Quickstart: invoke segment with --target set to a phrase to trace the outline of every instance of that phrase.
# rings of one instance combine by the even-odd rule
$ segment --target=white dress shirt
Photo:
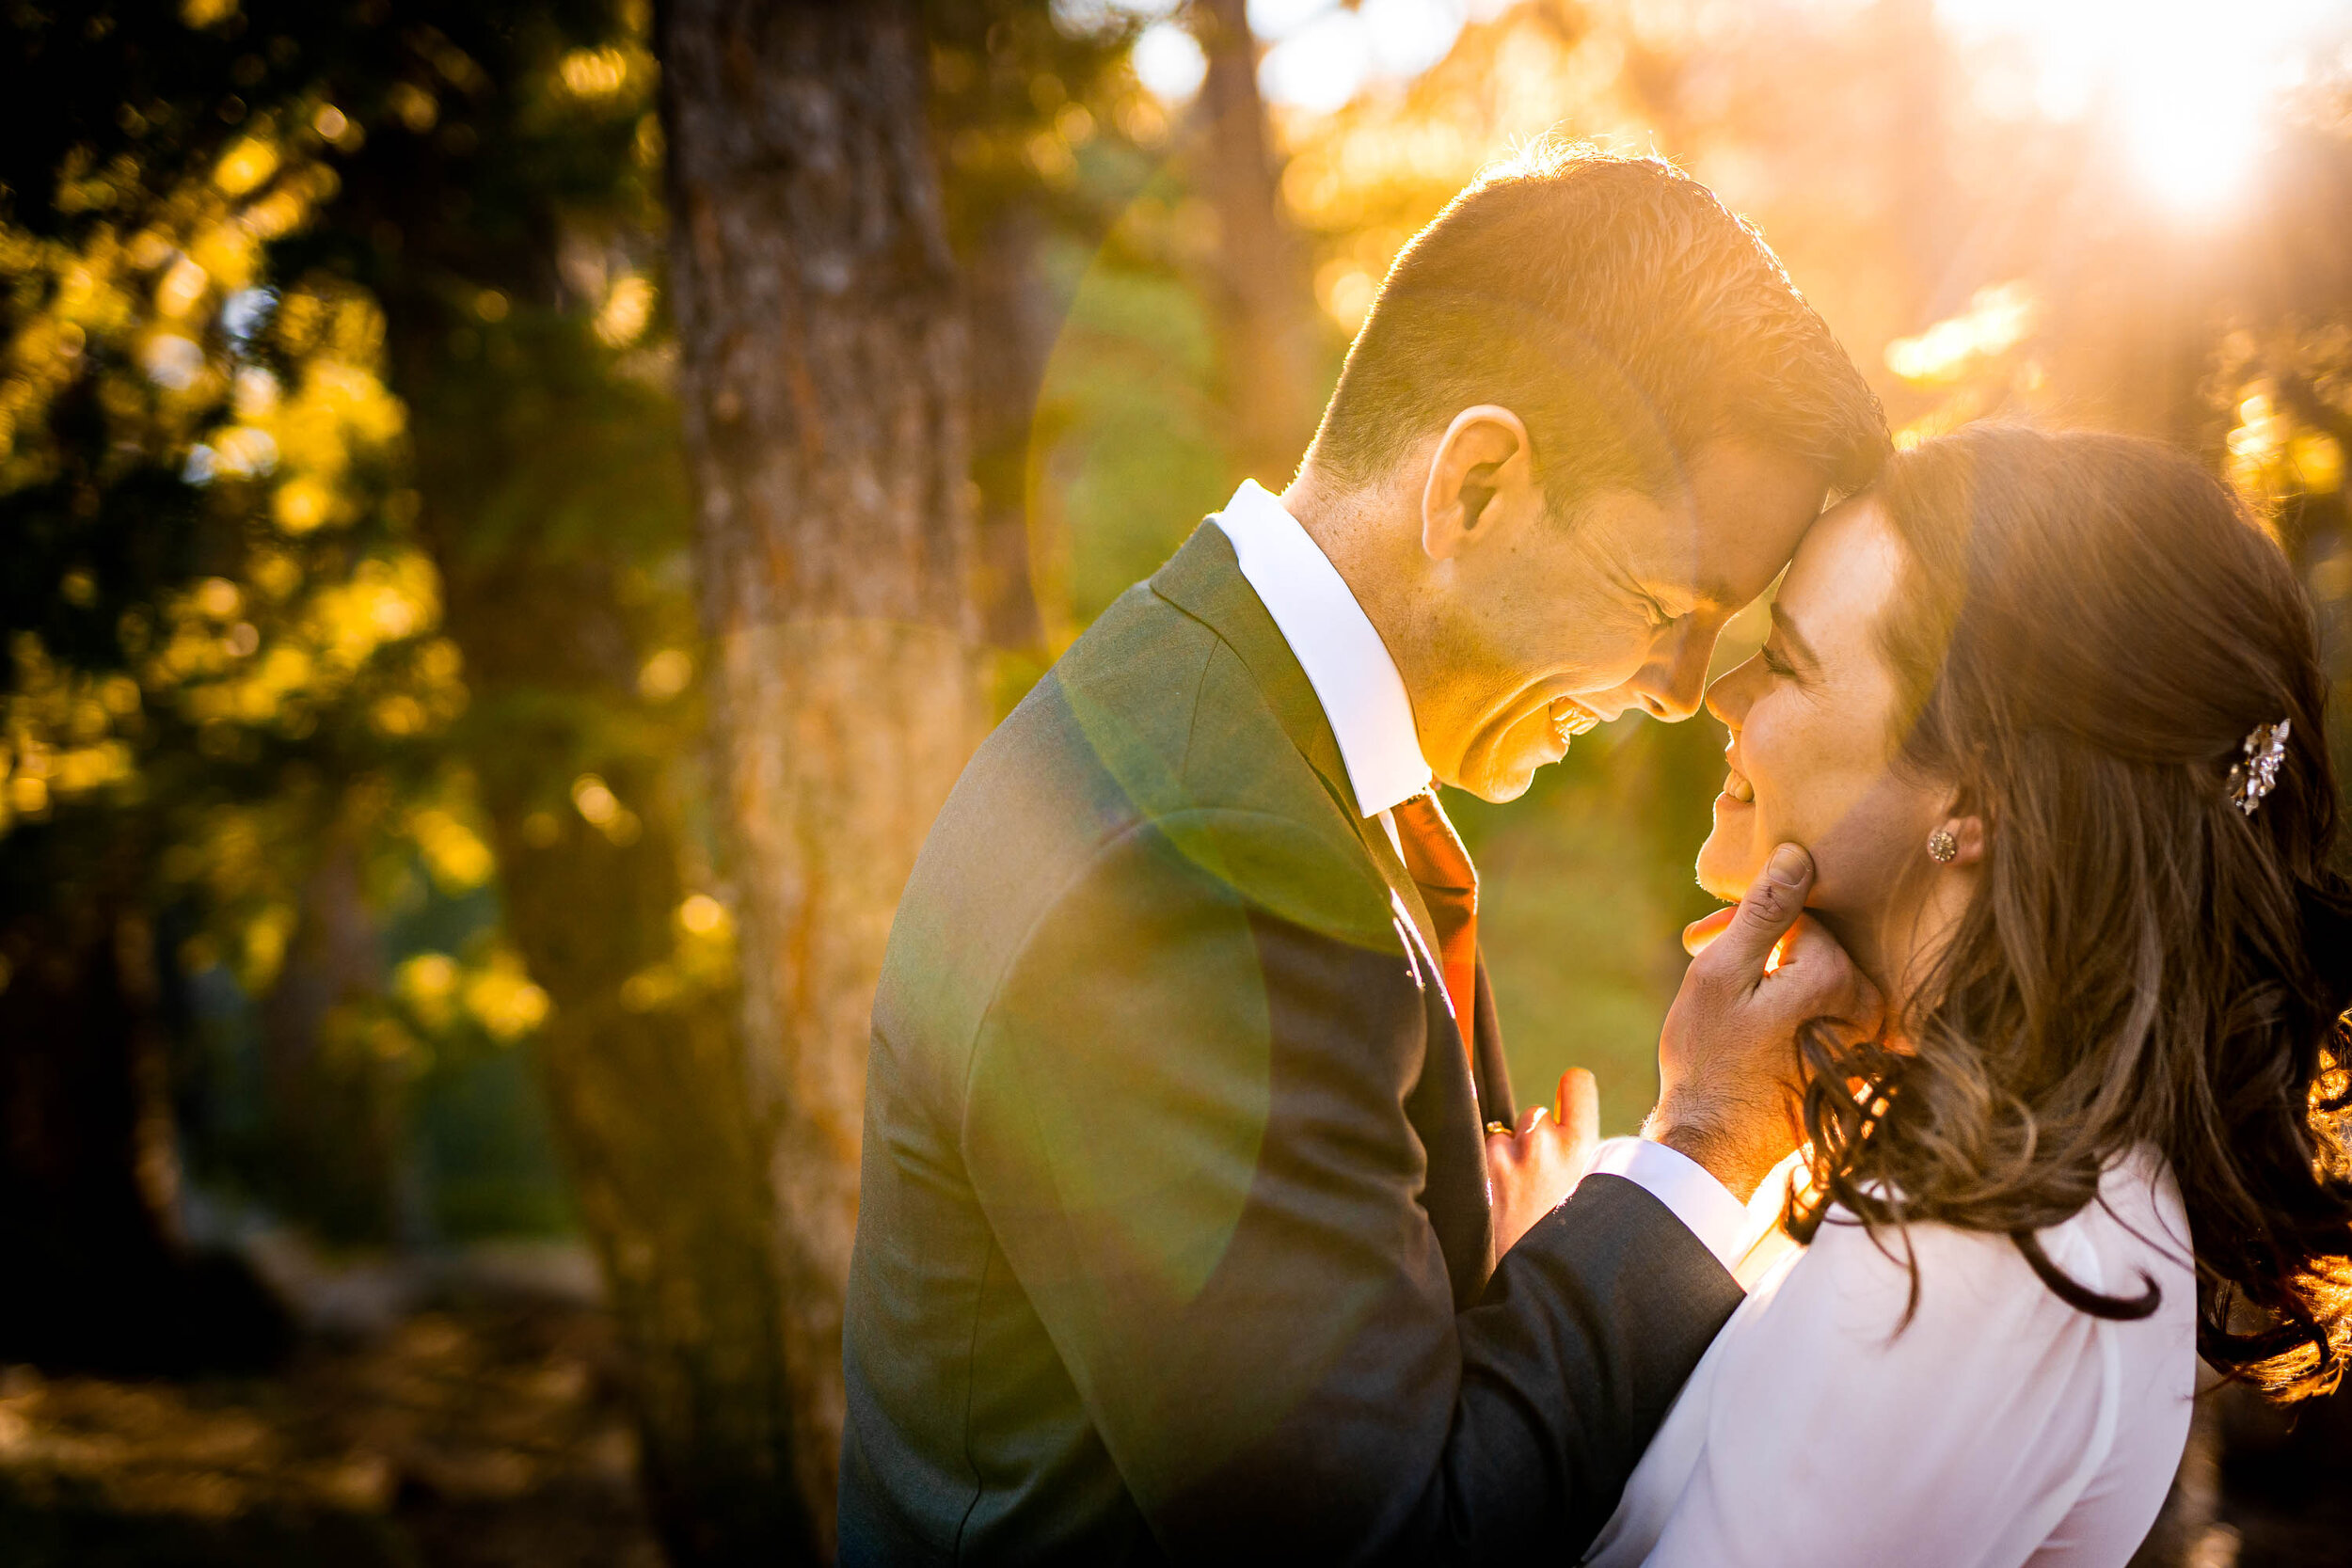
[[[1245,480],[1224,511],[1213,518],[1234,546],[1241,573],[1260,598],[1305,674],[1333,732],[1359,809],[1380,819],[1393,844],[1398,838],[1391,809],[1432,786],[1433,773],[1420,746],[1410,699],[1391,655],[1338,569],[1279,499],[1253,482]],[[1630,1137],[1605,1141],[1590,1169],[1629,1179],[1659,1198],[1728,1269],[1738,1261],[1745,1211],[1725,1188],[1695,1162],[1661,1144]]]
[[[1832,1211],[1807,1249],[1767,1236],[1758,1250],[1773,1259],[1699,1363],[1583,1561],[1600,1568],[1875,1568],[1898,1562],[1964,1568],[2124,1568],[2156,1517],[2185,1445],[2196,1376],[2195,1280],[2185,1212],[2169,1167],[2144,1150],[2107,1170],[2097,1201],[2039,1236],[2051,1260],[2074,1279],[2106,1295],[2138,1296],[2144,1274],[2163,1293],[2154,1315],[2132,1323],[2096,1319],[2063,1303],[2036,1276],[2009,1237],[1920,1224],[1882,1249],[1842,1209]],[[1902,1261],[1906,1244],[1919,1265],[1917,1312],[1903,1324],[1911,1280]],[[1770,1181],[1752,1212],[1766,1219],[1786,1187]]]

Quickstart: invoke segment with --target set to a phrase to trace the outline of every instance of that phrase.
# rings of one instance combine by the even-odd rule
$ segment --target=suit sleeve
[[[1529,1549],[1569,1560],[1597,1528],[1679,1386],[1740,1296],[1732,1278],[1655,1199],[1627,1181],[1597,1177],[1510,1252],[1478,1305],[1457,1314],[1437,1238],[1418,1201],[1424,1154],[1405,1110],[1427,1046],[1426,1003],[1375,880],[1303,827],[1265,816],[1200,813],[1138,828],[1102,851],[1028,935],[976,1039],[963,1136],[966,1164],[993,1229],[1161,1547],[1175,1560],[1478,1561]]]

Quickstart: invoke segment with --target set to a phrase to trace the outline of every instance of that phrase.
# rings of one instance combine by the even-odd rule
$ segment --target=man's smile
[[[1548,714],[1556,734],[1564,747],[1574,738],[1589,732],[1602,721],[1602,718],[1575,699],[1563,696],[1552,699],[1548,705]]]

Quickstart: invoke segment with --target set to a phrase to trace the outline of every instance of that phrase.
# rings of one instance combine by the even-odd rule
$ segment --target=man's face
[[[1669,721],[1688,718],[1700,706],[1712,651],[1724,622],[1769,586],[1820,508],[1826,477],[1808,462],[1740,438],[1722,438],[1697,450],[1680,490],[1657,498],[1619,489],[1591,496],[1571,523],[1525,506],[1454,560],[1431,627],[1440,664],[1416,689],[1416,715],[1425,751],[1439,779],[1496,802],[1522,794],[1536,768],[1563,757],[1572,737],[1635,706]]]

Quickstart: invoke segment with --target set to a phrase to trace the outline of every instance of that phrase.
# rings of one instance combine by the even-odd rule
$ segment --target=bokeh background
[[[2352,11],[2312,0],[935,0],[837,8],[912,69],[871,103],[919,150],[933,294],[961,357],[905,364],[942,412],[913,437],[969,479],[946,501],[950,716],[753,670],[730,595],[757,553],[723,508],[729,430],[788,446],[825,417],[731,404],[726,291],[705,274],[690,317],[674,284],[723,222],[805,261],[824,215],[713,211],[713,160],[661,84],[707,55],[748,100],[807,90],[742,42],[744,11],[696,0],[191,0],[176,5],[15,6],[0,38],[0,1563],[821,1561],[828,1553],[837,1268],[853,1206],[856,1017],[921,812],[861,813],[874,756],[957,759],[1120,590],[1150,572],[1243,477],[1285,481],[1390,258],[1486,160],[1546,134],[1672,157],[1756,223],[1878,389],[1902,442],[1994,415],[2149,433],[2194,451],[2252,498],[2310,585],[2338,681],[2352,678]],[[1523,1099],[1575,1063],[1598,1072],[1611,1131],[1639,1122],[1684,923],[1710,908],[1689,870],[1720,775],[1720,730],[1627,720],[1593,735],[1511,806],[1448,800],[1483,868],[1486,947]],[[2352,1562],[2352,1420],[2337,1397],[2287,1422],[2229,1393],[2208,1402],[2147,1563]],[[914,657],[894,643],[808,656],[886,684]],[[909,570],[860,538],[854,505],[838,517],[847,577]],[[818,310],[862,308],[812,261],[796,273]],[[848,933],[833,958],[804,959],[808,928]]]

